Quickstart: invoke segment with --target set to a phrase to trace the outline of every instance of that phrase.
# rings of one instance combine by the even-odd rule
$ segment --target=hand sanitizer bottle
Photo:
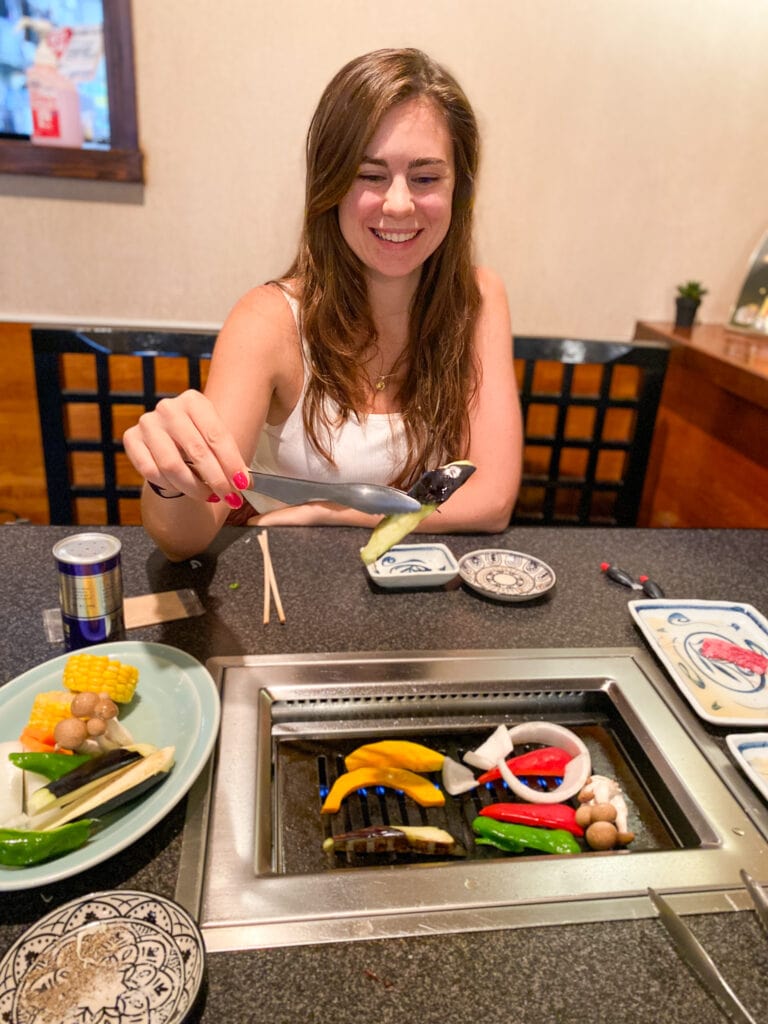
[[[81,148],[84,140],[77,86],[59,71],[57,58],[46,39],[53,27],[47,20],[23,18],[16,24],[19,28],[30,27],[38,34],[40,41],[34,57],[34,62],[27,70],[26,76],[33,123],[32,142],[36,144]]]

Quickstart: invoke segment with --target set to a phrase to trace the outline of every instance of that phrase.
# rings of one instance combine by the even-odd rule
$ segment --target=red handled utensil
[[[641,590],[650,598],[663,598],[665,594],[660,585],[646,575],[642,575],[636,578],[625,570],[604,560],[601,564],[601,569],[609,579],[634,590]]]

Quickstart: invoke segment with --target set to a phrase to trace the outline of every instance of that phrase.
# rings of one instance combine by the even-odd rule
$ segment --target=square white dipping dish
[[[441,586],[454,580],[459,575],[459,567],[455,558],[446,545],[438,543],[396,545],[367,567],[370,578],[379,587],[393,589],[411,589]]]

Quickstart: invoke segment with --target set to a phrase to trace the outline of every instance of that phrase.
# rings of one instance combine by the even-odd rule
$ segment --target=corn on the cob
[[[70,709],[72,694],[67,691],[48,691],[35,695],[27,726],[35,729],[39,729],[52,734],[57,724],[64,719],[70,717]]]
[[[64,666],[63,682],[67,689],[76,692],[106,693],[113,701],[119,704],[129,703],[133,696],[138,682],[139,673],[137,668],[106,656],[82,653],[71,656]]]

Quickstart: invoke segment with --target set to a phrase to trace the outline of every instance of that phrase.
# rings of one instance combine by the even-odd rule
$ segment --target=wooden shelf
[[[704,324],[685,330],[675,329],[673,324],[639,321],[634,336],[643,340],[666,340],[671,346],[670,361],[658,417],[641,524],[651,526],[768,528],[768,375],[768,339],[728,330],[724,325]]]

